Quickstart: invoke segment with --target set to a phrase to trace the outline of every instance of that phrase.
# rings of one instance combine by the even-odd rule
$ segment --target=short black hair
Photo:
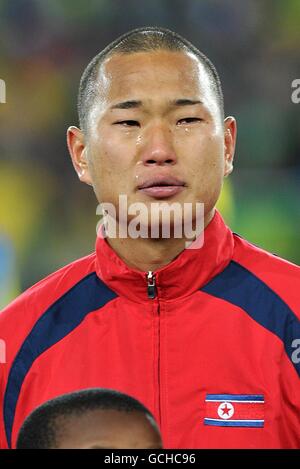
[[[135,412],[143,413],[150,418],[159,433],[156,422],[151,412],[140,402],[134,398],[126,394],[114,390],[101,388],[90,388],[62,395],[53,399],[49,400],[34,410],[26,419],[22,425],[18,435],[16,449],[47,449],[57,447],[59,436],[59,419],[73,416],[77,417],[87,412],[100,409],[105,410],[113,410],[130,413]]]
[[[80,81],[77,106],[78,110],[79,124],[82,130],[87,130],[87,125],[88,115],[97,94],[97,81],[99,69],[105,59],[117,53],[124,54],[129,54],[137,52],[148,52],[158,50],[164,50],[189,52],[194,54],[204,66],[210,80],[211,85],[216,95],[218,104],[222,117],[224,117],[224,103],[221,82],[217,70],[211,61],[199,50],[190,42],[178,34],[165,28],[157,27],[144,27],[132,30],[121,36],[107,46],[92,59],[85,69],[83,73]]]

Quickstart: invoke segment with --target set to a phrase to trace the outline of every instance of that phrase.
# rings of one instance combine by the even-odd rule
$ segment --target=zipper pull
[[[156,296],[155,276],[155,274],[151,271],[149,271],[147,274],[147,287],[148,297],[152,299],[154,299]]]

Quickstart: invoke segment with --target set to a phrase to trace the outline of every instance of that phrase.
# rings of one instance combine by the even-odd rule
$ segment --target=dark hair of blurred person
[[[109,389],[95,389],[87,389],[63,395],[46,402],[33,411],[26,419],[19,432],[17,443],[17,449],[65,449],[69,448],[84,449],[109,448],[162,448],[160,432],[153,416],[147,408],[131,396]]]

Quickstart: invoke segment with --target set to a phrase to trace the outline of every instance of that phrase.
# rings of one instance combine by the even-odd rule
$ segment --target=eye
[[[127,127],[132,127],[136,126],[140,127],[140,125],[138,121],[132,120],[125,120],[121,121],[118,121],[113,124],[116,125],[121,125]]]
[[[178,121],[177,124],[181,125],[182,124],[189,124],[202,121],[204,119],[202,119],[195,117],[185,117],[187,118],[183,118]]]

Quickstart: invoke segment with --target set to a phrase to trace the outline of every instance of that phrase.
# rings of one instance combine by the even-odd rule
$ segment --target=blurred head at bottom
[[[16,449],[100,449],[104,448],[127,449],[157,449],[162,448],[162,442],[160,432],[153,416],[145,406],[131,396],[109,389],[93,388],[66,394],[46,402],[34,410],[25,420],[19,432],[17,442]]]

